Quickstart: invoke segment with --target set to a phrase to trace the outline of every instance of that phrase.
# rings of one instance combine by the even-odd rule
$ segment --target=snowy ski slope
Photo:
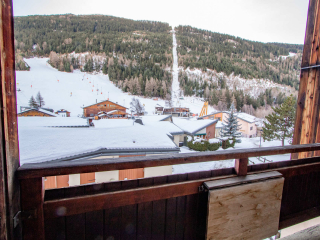
[[[48,58],[33,58],[25,60],[31,68],[30,71],[16,71],[17,87],[17,98],[18,112],[20,112],[20,106],[28,106],[28,101],[33,94],[34,98],[40,90],[45,102],[45,107],[54,109],[55,111],[62,108],[71,112],[71,116],[77,116],[83,113],[82,107],[93,104],[97,101],[105,100],[109,98],[112,101],[129,108],[131,100],[133,96],[123,92],[122,90],[118,88],[109,80],[107,75],[101,74],[90,74],[81,72],[78,70],[72,73],[60,72],[50,66],[47,62]],[[174,105],[179,106],[189,107],[192,113],[200,113],[203,103],[199,98],[187,98]],[[166,105],[164,100],[155,101],[149,98],[138,97],[145,106],[148,115],[153,115],[155,104]]]

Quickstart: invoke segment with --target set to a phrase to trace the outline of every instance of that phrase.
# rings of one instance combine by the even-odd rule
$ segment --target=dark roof
[[[89,105],[85,107],[82,108],[85,108],[99,104],[104,102],[108,101],[122,107],[127,109],[129,109],[117,103],[115,103],[109,100],[103,100],[103,101],[93,104]]]
[[[102,148],[98,150],[80,154],[75,155],[67,157],[57,159],[50,161],[48,161],[48,165],[50,162],[57,161],[74,161],[82,159],[89,159],[101,156],[123,155],[134,154],[142,153],[146,154],[155,153],[176,153],[180,152],[180,148],[178,147],[174,147],[170,148]],[[108,162],[112,159],[108,158],[107,160]]]

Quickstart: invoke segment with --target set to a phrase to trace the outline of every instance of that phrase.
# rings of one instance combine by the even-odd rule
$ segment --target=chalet
[[[83,108],[83,113],[84,117],[93,117],[98,116],[98,113],[102,112],[109,113],[110,116],[117,117],[126,117],[127,115],[126,110],[127,108],[111,101],[110,100],[106,100],[92,105],[87,106]],[[110,111],[115,111],[113,110],[117,110],[116,112],[112,112]]]
[[[57,116],[66,117],[70,117],[70,112],[64,109],[61,109],[55,112],[55,114],[59,115]]]
[[[201,120],[191,119],[173,118],[173,123],[183,130],[184,130],[185,134],[192,136],[196,136],[200,137],[204,139],[210,139],[215,138],[215,127],[218,120]]]
[[[26,110],[24,111],[19,113],[18,116],[19,117],[56,117],[57,115],[51,112],[44,110],[40,108],[32,108],[28,110]]]
[[[246,113],[240,112],[236,114],[240,127],[240,132],[242,133],[242,137],[246,137],[250,138],[258,136],[257,135],[257,118],[253,116]],[[229,116],[229,112],[227,111],[218,111],[220,112],[215,112],[201,117],[197,119],[216,119],[222,122],[223,123],[226,121]]]
[[[158,104],[155,106],[155,114],[162,115],[163,115],[164,107]]]
[[[190,117],[191,114],[189,108],[177,107],[173,107],[171,108],[163,108],[163,113],[161,114],[166,115],[172,115],[174,117]],[[156,109],[157,111],[157,108]]]

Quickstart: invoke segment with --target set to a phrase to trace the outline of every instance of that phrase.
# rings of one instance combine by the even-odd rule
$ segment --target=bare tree
[[[145,111],[145,109],[143,105],[138,98],[132,98],[132,100],[130,104],[130,111],[138,115],[142,115]]]
[[[40,108],[44,106],[45,104],[45,103],[42,96],[41,95],[39,91],[36,97],[36,100],[37,104]]]

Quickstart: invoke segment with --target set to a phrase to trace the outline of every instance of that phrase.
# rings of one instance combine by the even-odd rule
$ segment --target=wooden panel
[[[57,188],[59,188],[68,187],[69,185],[69,175],[60,175],[62,176],[57,176]]]
[[[48,189],[57,188],[57,181],[56,176],[52,176],[50,177],[45,177],[44,182],[45,180],[44,185],[45,183],[45,189]]]
[[[320,140],[319,104],[320,106],[319,89],[320,84],[319,77],[320,72],[319,68],[310,68],[301,71],[299,92],[298,96],[295,127],[294,133],[293,144],[302,144],[319,142]],[[319,37],[320,17],[319,19],[320,9],[319,0],[310,0],[309,7],[307,25],[304,48],[301,67],[307,67],[315,65],[319,63],[320,56],[319,45],[320,41]],[[292,154],[292,159],[314,156],[313,153],[300,153],[298,154]]]
[[[208,211],[207,234],[206,239],[263,239],[276,234],[278,230],[282,192],[284,179],[280,178],[260,182],[209,191]]]
[[[119,179],[120,181],[125,180],[136,179],[145,177],[144,176],[144,169],[142,168],[139,168],[137,169],[120,170],[119,173]]]
[[[84,184],[93,183],[95,182],[95,172],[90,172],[92,173],[84,173],[80,174],[80,184]]]
[[[312,151],[320,150],[320,144],[316,144],[294,145],[290,145],[282,147],[255,148],[251,149],[243,149],[208,152],[176,154],[169,155],[171,154],[153,156],[141,157],[118,158],[113,160],[107,159],[93,159],[89,161],[85,160],[69,161],[51,161],[43,163],[31,164],[25,164],[18,169],[18,176],[20,179],[27,178],[33,178],[47,176],[54,176],[78,173],[84,173],[100,171],[119,170],[140,168],[160,166],[179,164],[183,164],[201,162],[245,158],[259,156],[266,156],[283,154],[288,153],[292,153]]]
[[[0,87],[1,96],[0,105],[0,139],[1,149],[0,153],[1,157],[3,175],[0,174],[2,186],[0,188],[0,194],[5,197],[0,200],[0,218],[1,216],[0,235],[1,239],[21,239],[21,225],[14,227],[14,223],[13,219],[20,209],[20,194],[19,181],[17,178],[16,171],[20,165],[19,160],[19,144],[18,135],[17,112],[16,92],[15,69],[14,36],[13,9],[12,0],[2,0],[0,6],[0,64],[0,78],[1,82]]]
[[[22,197],[21,206],[21,211],[28,215],[27,218],[23,219],[23,240],[31,240],[36,239],[43,240],[45,239],[44,224],[43,210],[44,194],[44,178],[38,179],[30,179],[21,181],[21,199]]]

